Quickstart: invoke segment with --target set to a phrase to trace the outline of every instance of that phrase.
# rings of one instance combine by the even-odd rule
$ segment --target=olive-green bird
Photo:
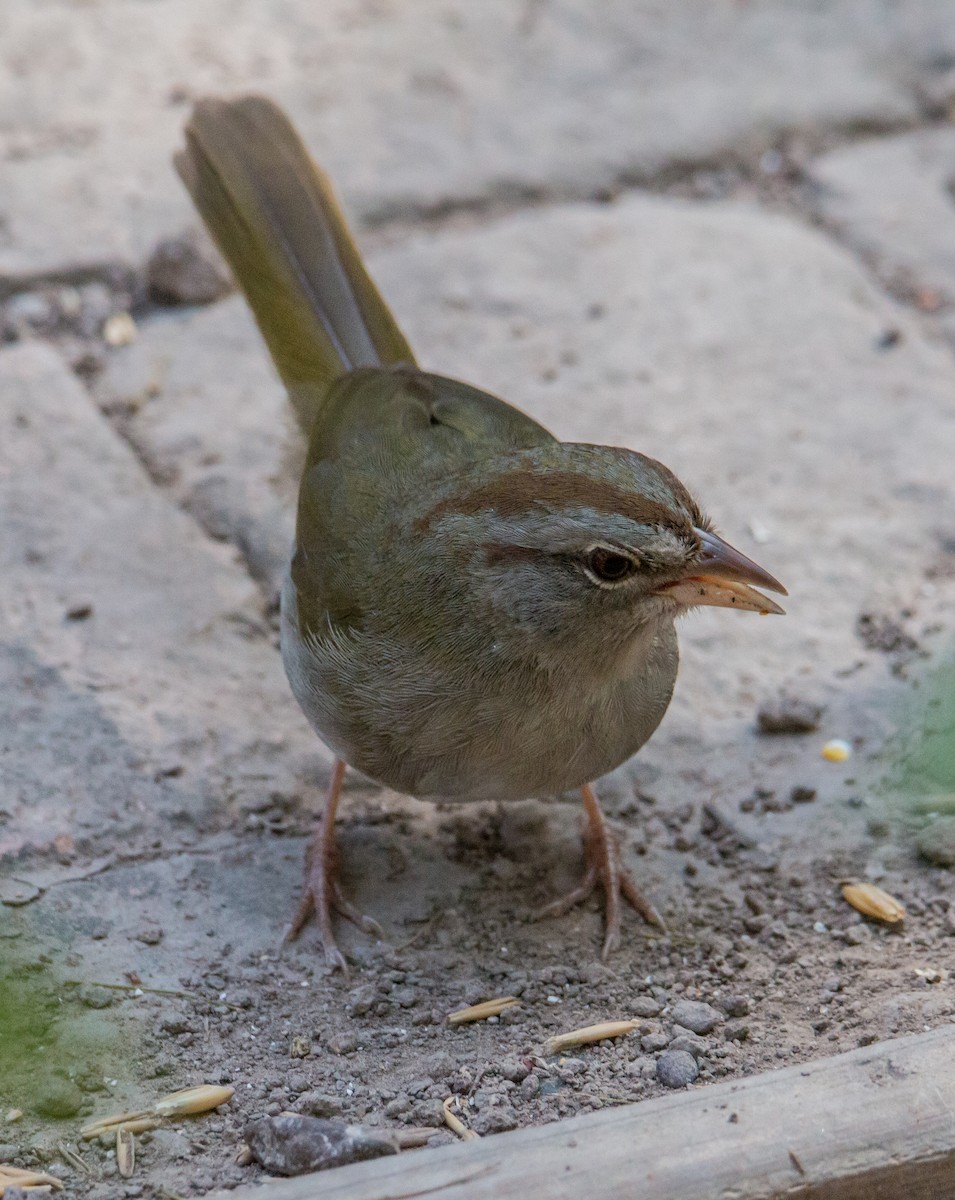
[[[346,969],[331,926],[334,910],[373,932],[378,927],[346,901],[337,880],[334,821],[346,764],[403,793],[448,801],[515,800],[581,788],[586,814],[586,871],[581,885],[543,911],[561,914],[601,885],[606,902],[605,958],[620,942],[622,899],[653,923],[660,919],[627,873],[590,783],[632,756],[657,728],[671,697],[679,661],[674,620],[693,605],[717,605],[763,612],[783,611],[751,585],[785,592],[774,578],[721,539],[683,484],[663,465],[629,449],[561,442],[514,406],[467,384],[422,370],[366,270],[329,187],[281,110],[262,97],[199,101],[188,124],[177,168],[248,300],[309,443],[298,503],[296,541],[282,595],[281,650],[291,688],[311,725],[338,758],[321,822],[308,854],[304,893],[289,933],[296,935],[314,911],[329,964]]]

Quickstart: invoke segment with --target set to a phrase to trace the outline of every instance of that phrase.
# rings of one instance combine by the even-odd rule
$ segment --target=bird
[[[423,369],[365,267],[330,185],[282,109],[263,95],[200,99],[193,108],[174,165],[249,303],[308,445],[297,501],[295,539],[281,592],[279,645],[291,690],[310,724],[335,757],[325,806],[306,854],[304,886],[287,935],[295,938],[314,915],[328,967],[349,972],[335,935],[336,914],[379,936],[381,927],[351,902],[341,886],[334,825],[347,767],[397,792],[442,802],[513,801],[580,790],[585,813],[585,869],[580,884],[537,915],[564,914],[600,888],[604,901],[603,959],[620,946],[625,902],[651,924],[664,923],[622,862],[619,843],[598,802],[593,782],[634,755],[657,728],[671,700],[679,662],[675,620],[704,604],[772,614],[784,611],[758,588],[786,595],[778,580],[723,539],[687,488],[662,463],[628,448],[561,441],[517,407],[475,386]]]

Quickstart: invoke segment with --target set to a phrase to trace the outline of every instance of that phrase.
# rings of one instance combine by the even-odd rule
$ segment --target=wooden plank
[[[433,1150],[416,1151],[313,1175],[220,1193],[220,1200],[409,1200],[619,1200],[945,1200],[955,1197],[955,1026],[887,1042],[830,1058],[533,1128]]]

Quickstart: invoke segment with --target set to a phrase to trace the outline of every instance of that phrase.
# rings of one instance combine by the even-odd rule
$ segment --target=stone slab
[[[162,313],[144,325],[136,341],[109,354],[94,388],[102,406],[114,416],[152,474],[212,537],[231,540],[241,551],[256,577],[276,596],[293,538],[298,467],[302,456],[301,436],[294,424],[282,386],[271,365],[244,299],[237,296],[200,311]]]
[[[121,855],[142,847],[143,837],[195,837],[199,828],[234,825],[246,804],[267,803],[270,792],[298,795],[324,773],[321,752],[289,694],[271,633],[262,617],[261,599],[231,547],[212,544],[191,519],[158,492],[129,447],[120,440],[52,350],[34,343],[0,352],[0,511],[4,515],[0,555],[0,742],[2,749],[0,857],[14,861],[32,848],[70,858],[79,842],[88,855],[107,843]]]
[[[814,186],[813,205],[820,216],[846,243],[865,257],[889,285],[920,302],[922,308],[955,307],[955,127],[937,127],[893,137],[874,139],[847,146],[813,161],[807,171]]]
[[[267,5],[254,0],[152,0],[148,3],[5,0],[0,20],[0,275],[8,289],[21,278],[112,263],[140,264],[158,239],[192,220],[170,163],[192,95],[261,89],[287,105],[356,216],[366,219],[476,202],[542,195],[591,195],[629,180],[736,152],[756,152],[786,131],[895,125],[917,119],[916,85],[939,72],[955,49],[955,14],[948,0],[889,6],[881,0],[737,2],[733,0],[613,0],[596,6],[585,0],[467,5],[445,0],[409,5],[387,0],[277,0]]]

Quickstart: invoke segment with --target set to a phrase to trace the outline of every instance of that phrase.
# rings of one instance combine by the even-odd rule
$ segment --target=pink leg
[[[606,820],[591,786],[586,784],[581,790],[587,821],[584,837],[586,872],[580,885],[536,913],[537,918],[562,915],[587,898],[594,890],[598,883],[602,881],[605,897],[605,936],[601,956],[604,961],[620,946],[621,937],[622,897],[649,923],[665,929],[663,921],[652,904],[637,887],[628,871],[622,865],[618,843]]]
[[[335,764],[324,808],[318,828],[306,851],[305,882],[302,896],[285,939],[289,941],[296,938],[312,914],[316,916],[327,964],[334,969],[340,969],[347,977],[349,969],[337,945],[332,924],[332,911],[337,912],[366,932],[381,937],[383,931],[374,920],[362,914],[343,896],[338,880],[338,854],[335,837],[335,819],[346,768],[345,761],[338,759]]]

